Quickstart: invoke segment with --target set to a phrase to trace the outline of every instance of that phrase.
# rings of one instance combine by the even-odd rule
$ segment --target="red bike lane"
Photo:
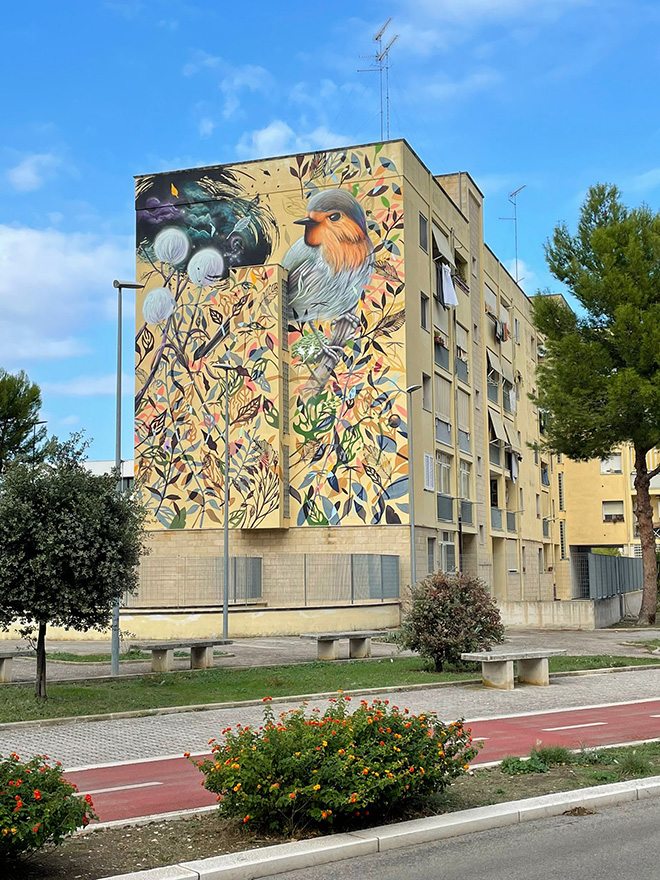
[[[475,765],[498,760],[508,755],[526,756],[536,744],[592,747],[660,738],[660,699],[494,718],[466,720],[474,738],[480,740],[484,746],[475,760]],[[94,767],[66,770],[65,777],[77,785],[82,794],[90,793],[101,822],[149,816],[180,810],[196,809],[216,804],[216,796],[202,788],[202,777],[194,762],[181,756],[166,756],[161,758]]]

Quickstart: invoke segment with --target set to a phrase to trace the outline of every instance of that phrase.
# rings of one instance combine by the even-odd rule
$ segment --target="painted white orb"
[[[145,320],[148,324],[155,324],[165,322],[172,314],[175,307],[175,300],[169,289],[160,286],[149,291],[145,297],[142,308],[142,312]]]
[[[220,252],[216,248],[208,247],[199,251],[193,256],[188,264],[187,271],[192,282],[200,286],[206,286],[214,283],[218,281],[222,278],[224,271],[224,260]]]
[[[190,241],[187,234],[182,229],[175,227],[169,227],[159,231],[154,240],[153,246],[157,259],[173,266],[180,264],[186,259],[190,250]]]

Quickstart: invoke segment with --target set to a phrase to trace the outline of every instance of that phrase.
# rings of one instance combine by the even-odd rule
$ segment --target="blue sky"
[[[629,205],[643,201],[660,208],[660,125],[657,110],[660,4],[630,0],[402,0],[341,4],[156,0],[105,2],[101,0],[35,0],[28,10],[13,2],[4,11],[0,72],[4,83],[0,146],[0,366],[24,370],[41,385],[49,430],[62,436],[83,427],[93,439],[91,458],[114,457],[115,277],[133,278],[133,175],[376,140],[379,134],[377,76],[356,72],[370,63],[359,56],[374,52],[373,33],[391,15],[390,35],[401,34],[392,52],[391,137],[405,136],[430,168],[439,173],[467,169],[485,192],[485,238],[504,262],[513,267],[513,232],[507,193],[525,183],[519,199],[519,253],[526,291],[556,286],[546,271],[542,244],[559,219],[573,223],[587,187],[598,180],[617,183]],[[127,309],[124,323],[126,339],[125,457],[131,456],[132,309]]]

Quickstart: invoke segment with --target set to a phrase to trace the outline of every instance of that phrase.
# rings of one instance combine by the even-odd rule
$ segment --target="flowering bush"
[[[445,665],[461,666],[461,653],[489,650],[493,644],[503,641],[504,629],[496,603],[485,585],[477,578],[464,574],[450,575],[438,570],[412,588],[412,602],[410,610],[404,617],[400,639],[401,646],[415,651],[433,663],[436,670],[441,672]]]
[[[277,721],[268,697],[264,712],[264,725],[258,729],[246,726],[223,730],[223,742],[212,741],[212,757],[196,763],[205,776],[204,787],[217,794],[221,813],[228,817],[238,817],[260,829],[291,833],[312,823],[345,825],[365,816],[379,817],[392,810],[398,810],[423,796],[442,790],[452,779],[465,772],[477,751],[461,721],[444,726],[431,712],[416,716],[385,701],[361,702],[356,710],[350,713],[350,696],[333,699],[323,715],[318,708],[307,715],[305,705],[280,715]]]
[[[21,762],[18,755],[12,753],[9,758],[0,757],[0,862],[38,849],[46,844],[59,844],[79,827],[88,824],[91,819],[96,818],[90,796],[78,797],[76,786],[63,780],[60,762],[51,767],[46,756],[36,756],[26,762]]]

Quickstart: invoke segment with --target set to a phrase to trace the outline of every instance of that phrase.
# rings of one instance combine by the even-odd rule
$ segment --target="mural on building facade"
[[[136,342],[136,458],[140,483],[156,522],[165,528],[216,527],[223,521],[224,373],[212,364],[223,358],[236,368],[230,372],[230,523],[237,528],[406,522],[408,510],[407,413],[404,389],[404,308],[402,183],[395,160],[376,147],[139,178],[137,186],[138,277],[146,284]]]

